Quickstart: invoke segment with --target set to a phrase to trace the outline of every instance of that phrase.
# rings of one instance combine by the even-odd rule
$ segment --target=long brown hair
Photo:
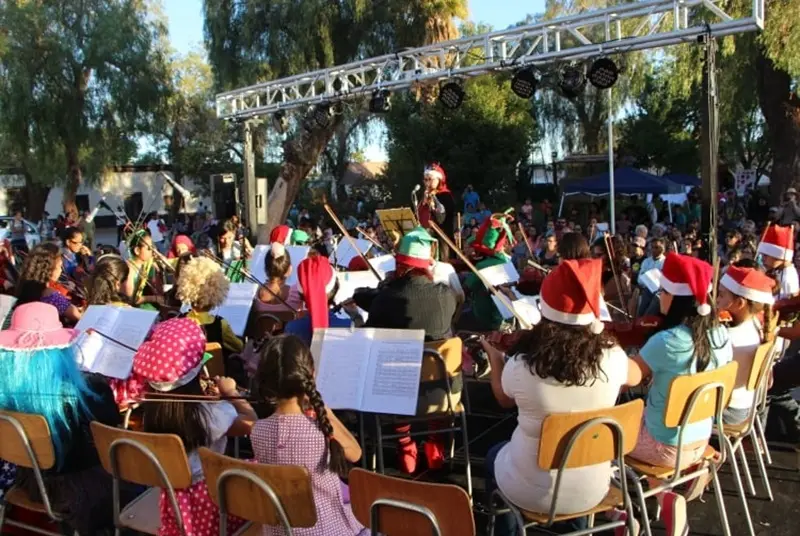
[[[313,359],[308,346],[300,339],[291,335],[282,335],[270,339],[262,349],[256,377],[258,395],[274,405],[279,400],[298,398],[301,402],[306,400],[315,414],[316,424],[326,439],[326,455],[323,459],[323,465],[327,459],[327,468],[342,476],[346,476],[349,469],[343,448],[333,437],[333,427],[328,418],[325,405],[315,385]]]
[[[208,412],[204,404],[178,401],[165,402],[144,404],[143,417],[143,427],[145,432],[151,433],[174,434],[180,438],[187,452],[210,444],[208,425]],[[174,389],[171,393],[182,395],[204,395],[199,375],[185,385]]]

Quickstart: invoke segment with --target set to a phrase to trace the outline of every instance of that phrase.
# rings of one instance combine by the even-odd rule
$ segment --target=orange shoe
[[[400,470],[407,474],[412,474],[416,472],[417,465],[418,451],[416,442],[409,437],[401,438],[401,439],[398,445],[398,466]]]
[[[439,437],[433,436],[429,436],[424,445],[427,464],[428,468],[433,470],[437,470],[443,467],[445,462],[444,447],[443,441]]]

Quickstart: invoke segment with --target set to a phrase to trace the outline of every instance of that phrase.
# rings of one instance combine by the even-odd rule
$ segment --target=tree
[[[166,30],[163,24],[152,18],[141,0],[85,0],[81,2],[52,2],[7,0],[0,5],[0,27],[15,29],[7,34],[0,61],[4,74],[4,110],[20,104],[22,110],[15,114],[14,143],[19,150],[33,143],[41,150],[63,151],[65,180],[64,211],[76,210],[75,195],[84,175],[93,179],[107,164],[127,161],[136,151],[136,137],[148,130],[164,90],[164,63],[162,43]],[[33,135],[23,133],[23,124]]]
[[[456,37],[452,20],[456,17],[466,18],[466,0],[345,0],[338,2],[323,0],[305,0],[301,2],[285,0],[204,0],[205,33],[210,62],[219,89],[228,89],[345,63],[353,60]],[[283,166],[269,196],[269,228],[284,220],[301,184],[345,119],[337,114],[326,128],[308,127],[310,115],[298,121],[283,145]]]
[[[389,166],[385,175],[395,204],[408,205],[412,188],[421,181],[422,171],[426,163],[440,162],[446,171],[450,189],[458,193],[468,184],[472,184],[494,207],[499,208],[514,199],[518,166],[525,162],[536,138],[536,130],[528,102],[518,97],[510,90],[509,75],[500,74],[478,77],[465,83],[466,97],[461,107],[456,110],[448,110],[437,103],[418,102],[409,96],[395,100],[393,108],[387,116]]]

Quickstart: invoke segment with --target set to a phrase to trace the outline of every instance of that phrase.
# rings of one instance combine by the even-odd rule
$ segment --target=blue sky
[[[184,53],[203,47],[203,25],[202,0],[162,0],[164,10],[169,22],[170,42],[177,52]],[[476,22],[482,22],[490,24],[494,29],[503,29],[524,19],[527,14],[539,13],[543,11],[545,0],[469,0],[470,19]],[[372,143],[364,149],[368,159],[381,160],[385,159],[385,153],[380,143]]]

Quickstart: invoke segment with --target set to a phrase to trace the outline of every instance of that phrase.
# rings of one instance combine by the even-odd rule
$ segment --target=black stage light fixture
[[[574,98],[584,91],[586,83],[586,78],[582,68],[572,65],[567,65],[560,71],[559,78],[559,87],[564,95],[568,98]]]
[[[589,81],[598,89],[609,89],[615,84],[619,76],[619,68],[610,58],[599,58],[593,62],[589,69],[588,76]]]
[[[288,127],[288,119],[284,110],[278,110],[273,114],[272,119],[272,123],[273,127],[277,132],[281,133],[285,133]]]
[[[460,107],[465,97],[465,91],[459,83],[455,82],[449,82],[440,87],[439,95],[438,99],[441,104],[447,108],[453,110]]]
[[[538,81],[536,75],[536,74],[532,68],[524,68],[515,72],[515,73],[511,81],[511,88],[514,94],[521,98],[526,99],[532,98],[536,90]]]
[[[369,111],[372,113],[387,113],[391,108],[391,93],[387,90],[375,90],[369,103]]]
[[[326,103],[321,103],[316,106],[314,110],[313,117],[316,126],[323,129],[329,126],[333,115],[330,104]]]

